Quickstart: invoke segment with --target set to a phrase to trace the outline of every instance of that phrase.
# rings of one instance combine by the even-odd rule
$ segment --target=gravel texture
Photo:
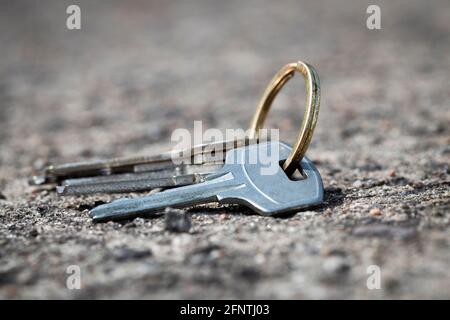
[[[65,26],[67,1],[0,1],[0,298],[306,298],[450,298],[450,87],[450,5],[449,1],[326,1],[125,1],[75,1],[82,9],[82,30],[68,31]],[[102,195],[61,198],[50,190],[37,192],[27,185],[27,177],[46,164],[149,152],[170,142],[171,132],[176,128],[193,129],[193,120],[203,120],[204,128],[246,128],[265,85],[282,65],[297,59],[308,61],[318,69],[322,86],[322,104],[317,128],[308,154],[322,174],[326,195],[324,205],[282,218],[261,217],[240,206],[201,206],[187,210],[192,225],[188,232],[176,233],[166,230],[166,217],[94,224],[88,216],[88,209],[124,195]],[[280,128],[282,140],[293,141],[302,115],[303,81],[296,76],[280,94],[269,117],[268,126]],[[382,9],[381,30],[366,29],[366,6],[378,3]],[[66,287],[67,269],[71,264],[81,267],[81,290],[70,290]],[[370,264],[381,268],[381,290],[369,290],[366,285]]]

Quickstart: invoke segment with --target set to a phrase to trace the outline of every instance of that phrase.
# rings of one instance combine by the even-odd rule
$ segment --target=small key
[[[140,215],[156,213],[167,207],[184,207],[212,202],[240,204],[247,206],[260,214],[269,216],[296,210],[321,203],[323,198],[323,187],[321,178],[319,173],[311,162],[305,156],[299,165],[306,178],[296,181],[289,178],[282,169],[280,164],[288,157],[291,151],[291,147],[284,143],[276,141],[271,141],[230,150],[227,154],[225,165],[217,172],[205,177],[205,181],[201,183],[164,191],[153,195],[132,199],[123,199],[114,201],[108,204],[101,205],[91,210],[90,214],[94,221],[102,221],[129,218]],[[262,174],[262,169],[265,165],[259,155],[266,155],[270,153],[271,164],[276,163],[275,172],[266,175]],[[275,150],[279,152],[268,152]],[[253,159],[252,163],[249,159]]]

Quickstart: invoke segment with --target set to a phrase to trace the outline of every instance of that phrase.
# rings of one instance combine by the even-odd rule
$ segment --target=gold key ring
[[[300,161],[304,156],[309,145],[317,122],[320,103],[320,86],[318,74],[312,66],[302,61],[299,61],[294,63],[290,63],[284,66],[273,78],[265,90],[250,125],[250,138],[254,139],[258,137],[260,128],[261,130],[273,101],[278,93],[287,81],[291,79],[296,71],[303,75],[306,85],[306,107],[298,136],[291,153],[284,163],[283,168],[287,175],[291,176],[298,167]]]

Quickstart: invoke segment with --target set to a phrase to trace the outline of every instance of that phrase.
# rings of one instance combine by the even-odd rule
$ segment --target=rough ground
[[[80,1],[1,1],[0,13],[0,298],[388,298],[450,298],[450,107],[450,3],[446,1],[379,1],[382,11],[382,30],[370,31],[365,26],[367,1],[172,1],[157,4],[144,1],[82,1],[82,30],[70,31],[65,28],[66,6]],[[322,206],[281,219],[260,217],[239,206],[229,207],[205,206],[191,209],[192,227],[189,233],[166,232],[164,217],[119,223],[93,224],[86,211],[95,204],[111,200],[113,196],[58,198],[53,191],[34,192],[27,184],[27,177],[44,164],[146,152],[169,141],[173,128],[193,129],[193,120],[204,120],[204,127],[245,128],[266,83],[281,66],[300,58],[316,66],[322,83],[322,108],[309,155],[322,173],[327,197]],[[281,128],[283,140],[293,141],[301,117],[303,81],[297,76],[277,100],[268,125]],[[81,290],[66,289],[67,266],[78,265],[81,269]],[[371,264],[381,267],[381,290],[367,290],[367,269]]]

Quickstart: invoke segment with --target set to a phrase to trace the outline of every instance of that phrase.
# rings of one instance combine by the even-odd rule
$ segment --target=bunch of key
[[[31,184],[38,186],[53,186],[59,195],[76,195],[98,193],[129,192],[147,191],[157,188],[168,189],[147,196],[121,199],[96,207],[90,211],[90,216],[96,221],[104,221],[154,215],[167,207],[186,207],[213,202],[245,205],[261,215],[276,215],[320,204],[323,198],[323,187],[320,175],[311,161],[304,155],[310,142],[317,119],[320,102],[319,80],[314,68],[303,62],[299,61],[285,65],[274,77],[264,93],[250,126],[250,135],[243,138],[205,144],[186,149],[151,155],[72,163],[48,166],[40,175],[32,177]],[[274,98],[283,85],[293,76],[296,71],[302,74],[306,82],[306,95],[307,107],[298,138],[293,147],[280,141],[259,138],[259,133]]]
[[[33,176],[30,181],[30,185],[45,187],[54,187],[59,195],[76,195],[100,193],[121,193],[146,191],[158,188],[168,188],[182,186],[202,182],[205,176],[220,169],[224,164],[226,152],[231,149],[250,144],[257,143],[258,139],[235,138],[231,140],[197,145],[187,149],[176,150],[163,153],[144,156],[136,156],[60,164],[46,167],[41,175]]]

